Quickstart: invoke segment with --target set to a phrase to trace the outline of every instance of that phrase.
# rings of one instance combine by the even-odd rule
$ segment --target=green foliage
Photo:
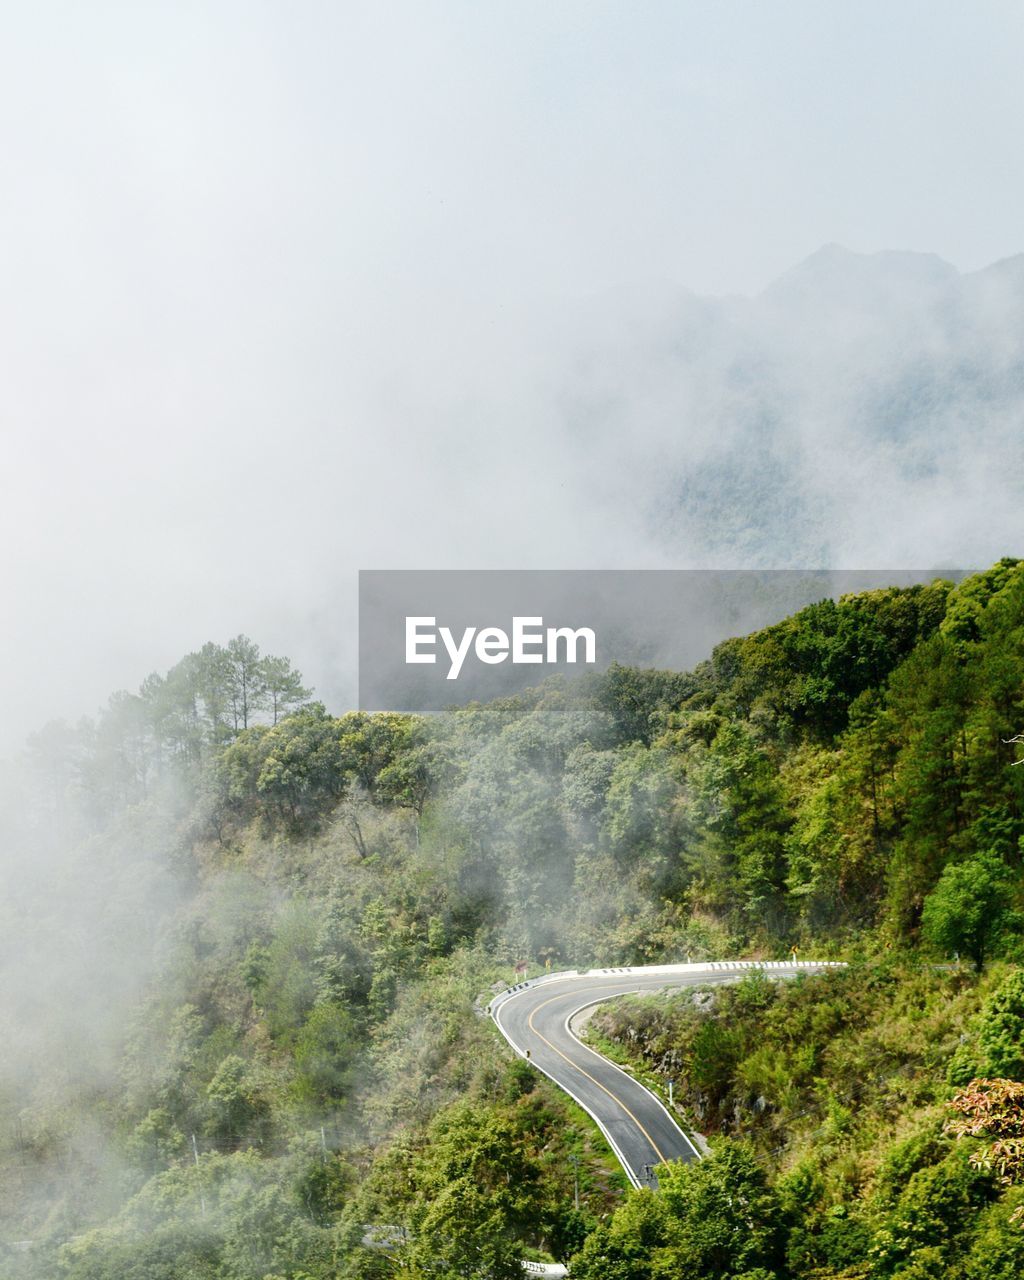
[[[783,890],[785,875],[785,838],[791,823],[777,769],[769,754],[758,746],[750,729],[738,724],[725,724],[716,735],[696,774],[696,809],[704,839],[720,851],[714,866],[716,879],[735,887],[748,914],[755,919],[765,919],[770,927],[779,922],[773,917]]]
[[[297,1075],[295,1087],[299,1095],[324,1107],[343,1101],[349,1090],[353,1067],[358,1047],[355,1024],[352,1014],[343,1004],[323,1003],[313,1008],[295,1040],[294,1058]]]
[[[964,952],[980,969],[1004,933],[1009,919],[1011,883],[1009,872],[997,854],[977,854],[964,863],[951,864],[945,868],[936,885],[925,901],[922,919],[922,934],[929,943],[946,954]]]
[[[571,1259],[572,1274],[578,1280],[648,1280],[652,1277],[670,1275],[665,1265],[675,1265],[670,1252],[679,1235],[679,1224],[666,1199],[644,1189],[631,1196],[606,1224],[602,1224],[589,1235],[581,1251]]]
[[[977,1077],[1024,1080],[1024,971],[1012,970],[985,1003],[971,1029],[973,1034],[965,1037],[950,1061],[947,1075],[951,1084],[962,1085]]]
[[[1009,740],[1024,729],[1024,565],[1010,559],[968,580],[826,600],[754,635],[728,641],[692,674],[622,669],[432,716],[326,712],[285,658],[265,657],[247,637],[204,647],[77,729],[51,724],[27,753],[33,822],[74,835],[90,868],[121,838],[136,862],[155,840],[171,850],[183,897],[164,917],[147,905],[162,967],[98,1085],[68,1092],[58,1055],[0,1106],[0,1201],[26,1165],[54,1192],[18,1199],[3,1237],[44,1242],[17,1264],[26,1275],[224,1280],[411,1274],[517,1275],[524,1248],[574,1259],[574,1276],[677,1277],[1010,1276],[1021,1255],[1009,1212],[1020,1200],[940,1129],[948,1088],[976,1075],[1024,1075],[1024,979],[996,961],[1022,955],[1018,870],[1024,842],[1024,771]],[[846,971],[776,986],[757,976],[683,1000],[632,1002],[594,1016],[594,1034],[667,1080],[703,1130],[722,1139],[710,1161],[663,1174],[663,1193],[625,1196],[592,1129],[523,1064],[509,1062],[473,1003],[517,962],[538,969],[753,954],[783,957],[793,948],[862,958]],[[913,964],[919,943],[987,965],[982,974]],[[583,1207],[575,1210],[569,1154],[579,1155]],[[364,1243],[368,1223],[385,1237]]]
[[[346,786],[343,770],[343,753],[335,722],[327,716],[321,704],[315,704],[271,727],[261,726],[246,731],[220,755],[219,766],[224,795],[238,817],[251,817],[260,812],[272,821],[284,822],[297,830],[316,822],[341,799]]]
[[[961,645],[966,646],[980,639],[983,629],[982,618],[992,598],[1015,581],[1021,561],[1005,556],[989,570],[973,575],[957,585],[950,594],[940,626],[941,633]]]
[[[782,1260],[783,1237],[780,1206],[752,1152],[740,1143],[718,1146],[709,1158],[689,1165],[678,1163],[659,1169],[660,1196],[646,1190],[634,1194],[609,1222],[595,1230],[571,1263],[572,1276],[588,1280],[643,1280],[676,1277],[680,1280],[707,1280],[707,1276],[733,1280],[759,1273],[771,1276]]]
[[[256,990],[257,1003],[265,1011],[269,1032],[276,1038],[292,1038],[299,1031],[316,1002],[317,991],[314,961],[318,937],[316,917],[307,904],[297,902],[285,908],[278,920],[271,941],[264,954],[262,978]]]
[[[743,1144],[733,1143],[716,1147],[707,1159],[687,1165],[677,1163],[658,1176],[663,1196],[681,1226],[670,1261],[681,1280],[700,1280],[707,1275],[738,1277],[760,1268],[771,1272],[781,1263],[783,1238],[780,1205],[752,1151]]]
[[[211,777],[199,771],[212,764],[219,751],[248,727],[270,717],[274,724],[306,703],[311,693],[287,658],[264,655],[250,638],[238,635],[224,647],[211,642],[184,658],[164,675],[150,674],[135,693],[114,693],[96,721],[85,719],[74,730],[61,723],[50,725],[28,741],[34,770],[47,781],[42,793],[48,808],[66,822],[71,813],[88,832],[105,829],[129,807],[146,801],[162,783],[185,781],[198,791],[211,790]]]
[[[947,1273],[959,1252],[965,1225],[975,1221],[980,1211],[994,1198],[995,1190],[990,1175],[970,1163],[965,1152],[955,1149],[937,1163],[927,1165],[912,1174],[882,1218],[869,1249],[875,1273],[882,1276],[915,1274],[922,1275]]]
[[[1017,1190],[1011,1192],[978,1216],[978,1224],[970,1250],[963,1262],[963,1274],[966,1280],[1017,1280],[1024,1271],[1024,1235],[1019,1220],[1012,1220],[1024,1204],[1024,1191]]]
[[[127,1153],[135,1165],[150,1175],[170,1164],[184,1149],[184,1136],[165,1107],[155,1107],[145,1114],[134,1128],[126,1145]]]
[[[775,731],[806,730],[817,736],[832,737],[846,727],[850,705],[864,691],[881,686],[895,667],[941,625],[951,585],[937,581],[929,586],[875,590],[809,606],[783,622],[741,640],[727,642],[716,649],[712,661],[716,684],[724,688],[718,698],[729,711],[771,725]]]
[[[199,1277],[203,1280],[263,1280],[274,1269],[294,1276],[297,1263],[320,1275],[332,1252],[329,1233],[309,1219],[308,1208],[299,1197],[296,1172],[305,1165],[305,1156],[263,1161],[252,1152],[233,1156],[205,1156],[198,1167],[185,1165],[154,1176],[111,1223],[80,1236],[60,1249],[60,1275],[76,1280],[113,1280],[124,1276],[170,1280]]]
[[[536,1176],[517,1140],[513,1127],[490,1112],[461,1106],[443,1114],[433,1128],[411,1175],[417,1191],[408,1222],[414,1238],[409,1254],[424,1270],[449,1267],[466,1276],[516,1279],[522,1274],[520,1240],[530,1226],[537,1207],[532,1191]]]
[[[831,1146],[840,1151],[860,1124],[883,1126],[911,1102],[919,1111],[938,1104],[946,1095],[946,1065],[979,1008],[979,993],[967,974],[872,963],[776,984],[755,973],[736,983],[687,996],[634,998],[596,1011],[589,1025],[592,1034],[619,1051],[627,1049],[662,1079],[675,1080],[675,1097],[690,1109],[702,1131],[750,1139],[764,1158],[775,1158],[783,1136],[798,1149],[805,1140],[819,1152]]]
[[[631,668],[613,664],[599,681],[596,705],[608,716],[610,736],[613,742],[623,744],[636,742],[649,746],[671,712],[695,693],[699,686],[699,678],[691,674]]]
[[[664,881],[680,844],[681,777],[678,762],[666,751],[645,749],[637,743],[620,753],[618,761],[608,780],[605,796],[603,829],[617,858],[626,865],[642,865],[646,875],[654,885]]]
[[[261,1124],[268,1112],[268,1103],[261,1088],[258,1074],[249,1063],[237,1055],[231,1054],[221,1062],[206,1088],[206,1094],[211,1103],[213,1132],[221,1141],[236,1142],[249,1138],[258,1138]]]

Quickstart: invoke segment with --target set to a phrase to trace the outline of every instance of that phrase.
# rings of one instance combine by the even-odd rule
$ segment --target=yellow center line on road
[[[558,1048],[539,1031],[534,1024],[534,1016],[545,1007],[564,997],[565,992],[550,998],[535,1008],[528,1017],[528,1025],[531,1031],[552,1050],[609,1096],[629,1117],[648,1141],[662,1163],[667,1163],[666,1158],[644,1126],[624,1102],[603,1084]]]

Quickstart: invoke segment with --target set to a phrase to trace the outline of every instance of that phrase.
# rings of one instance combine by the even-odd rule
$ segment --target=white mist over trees
[[[288,659],[261,654],[259,646],[242,634],[222,646],[211,642],[182,659],[166,675],[150,674],[135,694],[122,691],[113,695],[95,720],[86,718],[73,728],[55,721],[27,739],[30,766],[37,777],[45,778],[51,817],[60,817],[70,797],[93,812],[98,825],[118,808],[143,799],[166,763],[197,764],[250,726],[268,719],[273,724],[309,700],[311,694]]]
[[[52,726],[6,797],[0,945],[0,1257],[12,1277],[97,1280],[193,1274],[236,1280],[289,1274],[360,1280],[446,1258],[483,1280],[516,1272],[525,1245],[598,1275],[606,1252],[630,1245],[645,1200],[619,1201],[595,1134],[503,1047],[481,1012],[489,989],[524,963],[535,970],[829,951],[854,967],[779,996],[763,977],[667,1018],[641,1010],[636,1041],[727,1144],[661,1199],[659,1249],[673,1251],[673,1273],[703,1275],[724,1228],[748,1237],[750,1216],[768,1232],[753,1252],[771,1277],[811,1280],[889,1247],[886,1280],[927,1236],[892,1231],[911,1220],[949,1251],[986,1250],[981,1226],[951,1198],[939,1224],[912,1187],[966,1177],[982,1202],[1005,1214],[1019,1195],[950,1147],[935,1108],[949,1084],[969,1080],[1020,1027],[1019,986],[1002,980],[1020,956],[1024,777],[1012,739],[1023,719],[1024,562],[1007,557],[979,575],[824,599],[752,635],[725,640],[690,673],[617,667],[429,716],[330,712],[310,701],[274,721],[260,651],[247,639],[202,648],[134,695],[120,694],[88,733]],[[867,1176],[899,1161],[912,1129],[917,1183]],[[719,1175],[751,1187],[739,1219]],[[853,1145],[819,1141],[827,1123],[860,1134]],[[830,1045],[865,1034],[866,1042],[834,1057]],[[809,1159],[811,1191],[789,1198]],[[712,1273],[740,1280],[727,1253]],[[66,777],[98,779],[85,794]],[[686,1208],[708,1193],[708,1213]]]
[[[111,687],[165,657],[169,664],[200,635],[234,627],[229,601],[275,651],[288,651],[332,705],[353,704],[355,684],[355,570],[361,567],[661,568],[716,567],[970,568],[995,559],[1018,536],[1023,480],[1024,259],[1013,259],[964,275],[931,254],[857,254],[834,246],[818,252],[754,298],[699,297],[681,288],[640,286],[508,308],[486,325],[468,312],[420,331],[409,315],[395,322],[401,353],[387,380],[402,390],[384,399],[366,386],[371,360],[336,389],[345,421],[336,429],[300,419],[289,430],[290,466],[304,475],[298,488],[277,485],[279,456],[272,432],[253,443],[247,461],[251,490],[265,493],[259,556],[238,558],[223,539],[247,514],[230,500],[223,509],[200,504],[199,524],[208,536],[203,550],[175,542],[173,519],[139,528],[157,563],[135,596],[127,550],[91,542],[91,564],[106,563],[101,625],[66,628],[60,591],[40,597],[29,582],[3,641],[44,692],[30,699],[13,690],[7,735],[35,727],[41,715],[85,713]],[[244,655],[234,655],[241,684],[225,695],[226,723],[245,726],[253,698],[290,705],[287,672],[248,688]],[[184,495],[208,441],[185,428],[175,455],[188,472],[172,481]],[[87,595],[74,605],[81,619],[94,617],[90,579],[74,545],[57,554]],[[185,578],[168,577],[154,599],[165,556],[189,561]],[[142,608],[153,620],[140,632],[135,616]],[[40,533],[23,566],[47,544]]]
[[[310,691],[288,659],[262,654],[255,642],[240,634],[223,646],[211,642],[185,657],[164,675],[150,674],[136,693],[118,692],[95,719],[50,723],[30,737],[20,758],[0,768],[0,1030],[5,1048],[0,1060],[0,1114],[7,1138],[45,1146],[51,1139],[35,1125],[47,1098],[62,1095],[75,1118],[65,1126],[56,1165],[34,1183],[45,1196],[46,1176],[67,1177],[62,1160],[81,1161],[78,1183],[116,1186],[120,1165],[108,1141],[95,1132],[87,1099],[117,1078],[117,1063],[143,992],[175,943],[167,925],[196,891],[187,849],[208,810],[201,774],[227,745],[262,722],[268,729],[309,701]]]
[[[653,1],[635,21],[610,3],[340,6],[314,0],[302,20],[276,6],[239,14],[227,0],[187,8],[158,1],[127,15],[121,5],[31,5],[13,14],[0,43],[0,141],[14,174],[1,210],[5,454],[0,595],[7,603],[0,667],[11,674],[0,753],[48,719],[90,713],[110,691],[169,665],[207,636],[245,631],[292,658],[333,706],[353,703],[355,570],[376,567],[973,567],[1014,549],[1020,507],[1019,413],[1020,267],[1004,260],[1020,250],[1021,184],[1013,126],[1024,114],[1017,7],[988,1],[967,8],[798,0],[782,8]],[[965,274],[929,256],[826,253],[783,273],[832,240],[856,250],[927,248]]]
[[[0,777],[0,1171],[5,1266],[84,1280],[214,1273],[255,1280],[303,1265],[324,1276],[358,1253],[366,1220],[435,1231],[430,1257],[452,1248],[451,1222],[428,1214],[441,1179],[467,1197],[463,1219],[510,1272],[523,1226],[562,1257],[578,1249],[587,1224],[567,1213],[566,1141],[592,1189],[608,1172],[571,1117],[500,1059],[470,1003],[510,960],[628,961],[884,925],[896,939],[913,935],[946,866],[982,848],[1018,869],[1024,778],[1000,740],[1020,730],[1021,574],[1007,561],[977,587],[979,626],[940,613],[879,599],[843,613],[830,606],[762,640],[735,644],[696,678],[613,673],[582,706],[561,691],[453,714],[434,738],[408,717],[329,715],[354,704],[356,571],[361,568],[974,567],[1018,550],[1024,494],[1024,303],[1017,123],[1024,115],[1018,6],[796,0],[784,7],[655,0],[638,13],[603,1],[303,6],[52,4],[9,7],[0,44],[2,471],[0,478],[0,668],[5,672]],[[848,1123],[808,1085],[794,1111],[831,1136]],[[843,657],[851,635],[888,659],[847,688]],[[984,908],[1004,885],[977,863],[965,887]],[[374,1070],[354,1135],[351,1105],[368,1062]],[[381,1136],[399,1137],[382,1163],[366,1153]],[[921,1203],[967,1204],[936,1184]],[[392,1266],[377,1254],[361,1261],[361,1280]],[[963,1008],[948,1029],[973,1052]],[[974,644],[976,674],[961,681],[961,652]],[[862,1169],[872,1179],[889,1157],[880,1147]],[[891,1213],[895,1242],[914,1206]]]

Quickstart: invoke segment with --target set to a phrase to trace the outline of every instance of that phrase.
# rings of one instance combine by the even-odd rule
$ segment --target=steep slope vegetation
[[[977,1258],[1017,1246],[1006,1220],[1017,1196],[942,1130],[944,1101],[972,1075],[1021,1074],[1010,1048],[991,1049],[994,1022],[1012,1049],[1022,1030],[1005,1011],[1022,943],[1020,867],[1024,781],[1011,740],[1024,726],[1024,567],[1009,559],[962,583],[879,591],[818,604],[759,634],[727,642],[691,674],[622,669],[425,719],[395,714],[330,716],[285,662],[263,658],[249,641],[208,647],[79,727],[51,726],[36,738],[4,811],[16,875],[3,899],[4,1033],[11,1048],[0,1081],[4,1262],[12,1275],[237,1277],[419,1274],[439,1259],[471,1276],[515,1275],[523,1247],[565,1257],[581,1248],[579,1275],[759,1276],[988,1274]],[[702,1005],[655,1005],[606,1015],[600,1033],[653,1072],[676,1079],[686,1105],[725,1145],[657,1202],[625,1193],[588,1123],[503,1050],[473,1002],[514,969],[743,955],[787,956],[793,947],[858,960],[848,974],[775,990],[751,983]],[[750,1249],[734,1246],[743,1224],[762,1224]],[[961,955],[956,971],[926,967]]]

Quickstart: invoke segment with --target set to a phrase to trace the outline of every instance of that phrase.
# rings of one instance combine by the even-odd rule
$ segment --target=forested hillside
[[[726,642],[690,674],[620,668],[426,719],[394,713],[330,715],[286,659],[266,657],[245,637],[206,647],[78,726],[50,725],[34,738],[6,787],[2,830],[14,869],[0,905],[0,1031],[11,1050],[0,1072],[0,1261],[12,1277],[265,1280],[412,1275],[517,1276],[521,1256],[573,1257],[573,1275],[613,1280],[671,1277],[1008,1276],[1024,1265],[1024,1231],[1011,1223],[1017,1156],[971,1161],[992,1133],[947,1134],[948,1102],[975,1077],[1024,1077],[1023,771],[1012,739],[1024,730],[1024,563],[1007,560],[960,583],[882,590],[817,604],[762,632]],[[588,1120],[506,1051],[478,1005],[518,965],[555,968],[730,956],[783,957],[793,950],[854,961],[849,970],[776,988],[756,979],[708,998],[649,1001],[600,1014],[593,1032],[657,1080],[672,1079],[699,1127],[718,1138],[712,1159],[666,1178],[664,1194],[630,1193]]]

